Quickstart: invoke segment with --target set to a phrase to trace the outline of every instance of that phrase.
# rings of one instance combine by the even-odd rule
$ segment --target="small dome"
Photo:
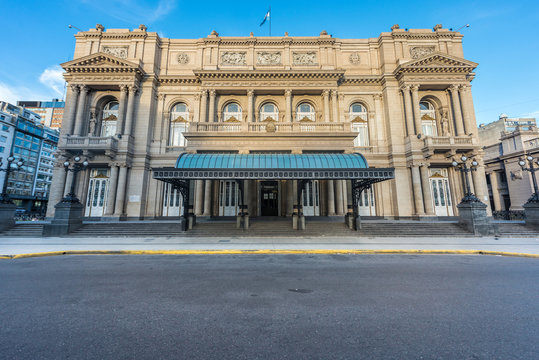
[[[499,119],[503,119],[506,118],[504,119],[508,118],[508,115],[504,113],[502,113],[501,115],[500,113]]]

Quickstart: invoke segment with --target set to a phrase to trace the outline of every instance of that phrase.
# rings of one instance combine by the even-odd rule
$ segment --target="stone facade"
[[[376,184],[363,198],[362,215],[395,218],[457,215],[457,205],[463,194],[462,178],[451,166],[452,158],[464,153],[481,163],[473,185],[480,200],[488,199],[481,150],[479,145],[470,84],[477,64],[463,58],[461,33],[441,28],[404,30],[396,26],[374,39],[336,39],[324,32],[313,37],[221,37],[215,32],[201,39],[164,39],[142,26],[138,30],[97,28],[76,34],[75,60],[62,64],[68,86],[58,162],[77,153],[89,158],[90,168],[78,178],[77,191],[85,207],[85,217],[149,219],[179,215],[169,204],[177,205],[176,194],[151,176],[150,168],[173,167],[181,152],[292,153],[327,152],[363,153],[371,167],[395,168],[395,180]],[[276,207],[274,215],[287,216],[292,214],[296,188],[291,181],[279,181],[271,184],[249,179],[244,186],[251,216],[266,215],[270,201]],[[304,199],[313,215],[343,215],[347,213],[350,183],[342,180],[320,180],[312,184]],[[234,183],[198,179],[193,185],[194,213],[200,216],[228,215],[226,207],[234,202]],[[59,165],[55,171],[52,205],[69,189],[70,179]],[[50,205],[48,216],[54,216],[54,207]]]

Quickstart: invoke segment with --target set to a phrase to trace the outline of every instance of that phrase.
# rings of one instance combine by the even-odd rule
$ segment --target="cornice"
[[[311,79],[320,79],[337,80],[341,79],[345,72],[341,70],[326,70],[322,71],[314,70],[307,70],[303,71],[297,70],[283,71],[279,70],[271,71],[238,71],[216,70],[201,70],[199,71],[193,71],[196,77],[201,80],[233,79],[250,79],[254,80],[267,79],[279,80],[298,79],[306,80]]]
[[[280,37],[282,38],[259,38],[253,37],[231,38],[222,38],[218,37],[216,38],[203,38],[202,40],[204,44],[208,44],[228,46],[244,46],[248,45],[269,46],[283,46],[288,45],[309,46],[321,46],[319,45],[330,46],[336,43],[336,38],[322,38],[318,37],[306,38]]]
[[[343,85],[369,84],[381,84],[383,79],[379,76],[375,75],[372,76],[346,76],[342,79],[340,84]]]
[[[182,76],[169,75],[165,76],[159,76],[158,81],[159,85],[184,84],[200,84],[200,80],[196,77],[192,76]]]
[[[72,60],[61,64],[62,68],[69,74],[94,73],[102,74],[104,73],[113,74],[124,73],[140,76],[145,74],[140,64],[133,63],[109,54],[99,52],[90,55]]]

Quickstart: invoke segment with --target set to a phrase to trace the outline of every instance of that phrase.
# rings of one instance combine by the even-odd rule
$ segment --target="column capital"
[[[215,97],[216,95],[216,90],[212,89],[210,91],[209,89],[209,94],[211,97]]]
[[[134,85],[129,85],[128,88],[129,88],[129,92],[132,94],[134,94],[139,90],[138,86]]]
[[[194,99],[195,101],[199,101],[201,97],[201,96],[199,93],[195,93],[194,95]]]
[[[284,93],[285,93],[285,97],[286,95],[287,97],[292,95],[292,90],[290,89],[286,89]]]
[[[459,85],[455,84],[452,85],[448,88],[451,93],[454,93],[458,91],[459,87]]]
[[[409,84],[402,84],[400,88],[402,92],[410,91],[411,87],[411,85]]]
[[[338,91],[334,89],[335,90],[331,90],[331,93],[332,97],[337,98],[338,96]]]
[[[208,95],[208,90],[206,89],[202,89],[200,93],[202,97],[207,97]]]
[[[71,84],[69,85],[70,87],[72,92],[78,93],[80,91],[80,87],[79,84]]]
[[[471,85],[465,84],[459,86],[459,90],[462,92],[466,92],[470,90],[471,90]]]
[[[411,84],[410,87],[411,91],[416,92],[419,90],[420,85],[418,84]]]
[[[330,90],[323,90],[322,95],[325,97],[329,97],[330,93]]]
[[[381,94],[374,94],[373,96],[375,101],[381,101],[383,99],[383,95]]]
[[[87,92],[91,89],[86,85],[84,84],[80,84],[79,87],[81,93],[86,92]]]
[[[120,84],[119,87],[121,92],[127,92],[129,87],[129,85],[125,84]]]
[[[254,96],[254,91],[253,89],[249,89],[248,91],[247,89],[247,95],[250,97]]]

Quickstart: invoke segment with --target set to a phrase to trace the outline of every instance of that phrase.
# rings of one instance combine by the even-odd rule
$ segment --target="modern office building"
[[[0,157],[2,160],[2,169],[7,169],[8,164],[7,160],[11,153],[15,129],[16,118],[9,112],[2,109],[6,106],[0,102]],[[6,172],[4,171],[0,171],[0,192],[2,188],[5,180]]]
[[[452,158],[465,154],[480,162],[472,180],[476,195],[488,203],[482,151],[478,138],[471,88],[477,64],[464,58],[461,34],[437,25],[432,29],[402,29],[397,25],[373,39],[338,39],[322,31],[319,36],[222,37],[215,31],[206,37],[197,39],[174,39],[162,38],[142,25],[137,29],[108,29],[98,24],[95,29],[77,33],[73,60],[62,64],[68,84],[66,107],[59,146],[60,162],[80,154],[91,162],[88,170],[77,177],[76,190],[85,207],[85,216],[112,219],[153,219],[177,216],[182,213],[183,200],[188,198],[194,214],[214,217],[236,215],[242,202],[247,205],[251,216],[290,216],[299,205],[308,216],[342,216],[357,204],[360,215],[390,218],[444,217],[457,215],[457,205],[463,195],[463,179],[451,165]],[[69,189],[72,177],[57,166],[53,179],[51,203],[58,202]],[[48,217],[54,215],[54,208],[49,206]]]
[[[65,102],[56,98],[51,101],[18,101],[17,104],[18,106],[22,106],[31,111],[37,114],[41,117],[41,124],[50,128],[59,130],[61,127],[61,123],[63,116],[64,112]]]
[[[55,162],[55,154],[60,132],[41,125],[41,118],[36,114],[23,107],[1,102],[0,107],[4,116],[10,116],[13,129],[11,135],[11,146],[8,154],[14,156],[16,160],[22,160],[24,165],[11,171],[7,184],[7,192],[15,204],[20,208],[24,208],[28,213],[39,214],[45,214],[52,178],[52,168]]]
[[[539,156],[539,132],[536,125],[536,118],[509,118],[503,113],[498,121],[478,127],[479,137],[484,147],[485,154],[484,158],[491,205],[494,211],[523,211],[523,207],[533,192],[533,181],[530,173],[522,170],[519,164],[520,160],[530,155],[536,158]]]

